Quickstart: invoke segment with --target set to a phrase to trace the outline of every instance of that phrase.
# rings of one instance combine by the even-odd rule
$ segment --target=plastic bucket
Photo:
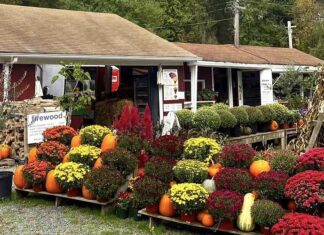
[[[12,181],[13,173],[8,171],[3,171],[1,172],[0,173],[0,198],[9,198],[11,196],[12,188]]]

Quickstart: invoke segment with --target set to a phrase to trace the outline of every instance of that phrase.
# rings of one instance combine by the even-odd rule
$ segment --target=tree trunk
[[[322,110],[323,113],[324,103],[324,72],[322,68],[322,72],[320,72],[319,80],[318,81],[311,103],[309,104],[308,111],[304,118],[304,124],[301,128],[299,137],[291,142],[290,141],[289,148],[291,149],[298,153],[305,151],[308,145],[314,128],[313,121],[318,119],[319,114]],[[323,124],[321,130],[317,139],[318,144],[317,145],[323,144],[324,136],[324,129]]]

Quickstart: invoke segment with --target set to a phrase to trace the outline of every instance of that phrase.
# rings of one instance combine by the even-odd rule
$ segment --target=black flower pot
[[[231,129],[227,128],[221,128],[220,127],[219,132],[226,136],[230,136],[231,134]]]
[[[231,136],[236,137],[240,137],[241,135],[241,130],[240,125],[237,125],[231,129]]]
[[[261,122],[263,123],[259,123],[258,127],[258,131],[263,132],[268,132],[269,130],[269,123],[267,122]]]
[[[134,219],[136,221],[140,221],[142,217],[140,216],[142,215],[138,214],[138,210],[139,210],[138,208],[130,207],[129,210],[129,217]]]
[[[0,199],[3,198],[9,198],[11,197],[12,187],[12,180],[13,174],[12,172],[4,171],[2,172],[0,172]]]
[[[117,207],[115,213],[118,218],[124,219],[128,218],[128,210],[126,209],[122,209],[124,208]]]
[[[252,129],[252,134],[256,134],[258,130],[258,124],[256,123],[254,123],[250,125],[251,131]]]

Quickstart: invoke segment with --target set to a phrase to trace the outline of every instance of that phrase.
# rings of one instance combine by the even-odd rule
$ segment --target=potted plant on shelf
[[[81,193],[81,188],[83,183],[83,179],[86,174],[88,173],[89,169],[87,166],[80,163],[70,162],[65,162],[67,163],[62,163],[57,166],[56,167],[54,171],[54,176],[59,183],[62,188],[66,190],[67,190],[67,195],[71,197],[80,195]]]
[[[133,198],[133,196],[131,192],[120,192],[117,196],[117,198],[115,204],[115,212],[116,216],[123,219],[127,218],[129,214],[129,210],[131,206]]]
[[[219,129],[221,122],[221,120],[218,114],[215,110],[210,107],[201,107],[203,108],[199,108],[193,117],[193,126],[196,130],[206,132],[213,132]]]
[[[289,128],[288,121],[289,115],[289,111],[287,107],[283,105],[278,103],[273,103],[275,104],[271,104],[267,105],[272,109],[273,109],[274,113],[275,113],[274,120],[275,121],[281,126],[281,128],[285,129]]]
[[[207,179],[208,175],[208,164],[197,160],[181,160],[177,162],[177,163],[173,168],[173,172],[177,181],[182,183],[186,182],[191,183],[203,183],[204,180]]]
[[[271,122],[274,120],[275,114],[274,110],[268,106],[266,105],[257,106],[257,107],[262,113],[264,118],[262,122],[258,124],[258,131],[265,132],[269,131],[269,127]]]
[[[191,183],[182,183],[180,184],[176,184],[171,187],[170,193],[170,197],[174,206],[175,206],[177,212],[180,212],[180,220],[191,223],[195,221],[196,217],[196,213],[206,207],[206,200],[208,197],[208,191],[199,184]]]
[[[234,115],[237,120],[237,125],[233,128],[231,132],[232,136],[237,137],[239,137],[241,134],[241,126],[248,124],[249,118],[248,120],[248,115],[244,108],[242,107],[234,107],[229,109],[232,114]]]
[[[180,126],[183,129],[189,130],[190,129],[193,127],[193,122],[194,112],[193,112],[190,110],[186,109],[182,109],[182,110],[176,112],[176,116],[178,117]]]
[[[99,202],[106,202],[110,200],[111,199],[113,199],[119,188],[125,183],[125,179],[123,175],[116,169],[110,166],[105,166],[96,169],[92,169],[84,178],[84,184],[87,188],[96,198]]]
[[[74,162],[81,163],[90,167],[92,167],[97,159],[98,159],[101,153],[101,149],[94,146],[85,145],[81,145],[77,147],[72,149],[68,154],[68,160]]]
[[[254,223],[258,225],[260,228],[260,232],[265,235],[270,235],[270,231],[272,226],[278,222],[281,217],[285,214],[285,210],[278,203],[268,200],[258,200],[252,205],[251,212]]]
[[[233,229],[234,225],[233,221],[235,220],[239,213],[242,207],[243,203],[243,195],[239,192],[228,190],[217,190],[210,194],[207,200],[207,205],[208,211],[212,214],[214,218],[220,222],[219,227],[220,229],[231,230]]]
[[[198,91],[198,99],[204,101],[215,101],[216,99],[217,92],[214,91],[209,89],[204,89],[200,91]]]
[[[160,180],[154,177],[146,175],[145,175],[137,179],[134,183],[133,190],[134,200],[137,205],[143,207],[145,207],[147,212],[149,213],[156,214],[158,213],[159,205],[160,198],[161,198],[163,194],[165,194],[168,188],[167,184],[164,183]]]
[[[248,115],[249,121],[248,120],[248,125],[251,129],[251,133],[254,134],[257,132],[258,128],[258,123],[263,123],[265,118],[264,118],[263,114],[260,109],[259,109],[256,107],[246,106],[244,107]]]
[[[69,147],[56,141],[49,141],[41,144],[40,145],[37,150],[37,158],[40,160],[48,161],[56,165],[62,162],[62,161],[64,157],[69,151]]]
[[[35,192],[38,192],[43,191],[46,179],[46,177],[47,173],[51,170],[55,168],[54,167],[50,162],[44,161],[35,161],[31,163],[29,163],[23,167],[23,172],[24,176],[28,183],[32,185]]]
[[[51,128],[46,129],[43,133],[43,138],[44,136],[45,141],[56,141],[61,143],[67,146],[69,146],[73,137],[79,134],[71,127],[69,126],[56,126]]]
[[[217,111],[217,112],[220,117],[221,121],[221,123],[219,131],[225,135],[229,136],[231,131],[237,124],[237,120],[235,116],[229,111],[224,109],[221,109]]]
[[[110,152],[102,154],[102,160],[104,165],[110,166],[115,168],[122,173],[125,177],[128,176],[133,173],[137,166],[137,160],[135,156],[131,153],[123,148],[117,147],[116,149],[110,151]]]
[[[293,128],[297,128],[298,126],[298,122],[301,118],[302,117],[300,113],[296,110],[289,110],[288,121],[289,127]]]

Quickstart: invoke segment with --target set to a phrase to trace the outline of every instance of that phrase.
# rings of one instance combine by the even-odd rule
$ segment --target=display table
[[[149,217],[149,225],[151,229],[153,226],[153,221],[154,219],[157,220],[167,221],[173,223],[180,224],[197,228],[203,229],[210,230],[214,232],[224,232],[232,234],[253,235],[258,234],[260,233],[250,232],[244,232],[237,230],[228,230],[220,229],[218,228],[219,224],[220,223],[214,223],[216,224],[212,227],[208,227],[204,226],[200,223],[196,222],[192,223],[188,223],[176,218],[170,217],[166,217],[159,214],[152,214],[145,211],[147,210],[143,209],[138,211],[139,214]]]
[[[61,205],[62,205],[63,201],[66,200],[72,200],[77,201],[94,204],[100,206],[101,208],[101,214],[106,214],[108,211],[109,206],[112,205],[113,201],[114,200],[111,200],[107,202],[100,202],[96,200],[89,200],[79,196],[75,197],[70,197],[65,194],[54,194],[43,191],[39,192],[35,192],[34,190],[30,189],[21,189],[15,188],[15,190],[17,194],[18,197],[25,197],[30,193],[34,193],[34,194],[51,196],[55,197],[55,206],[57,207]]]

